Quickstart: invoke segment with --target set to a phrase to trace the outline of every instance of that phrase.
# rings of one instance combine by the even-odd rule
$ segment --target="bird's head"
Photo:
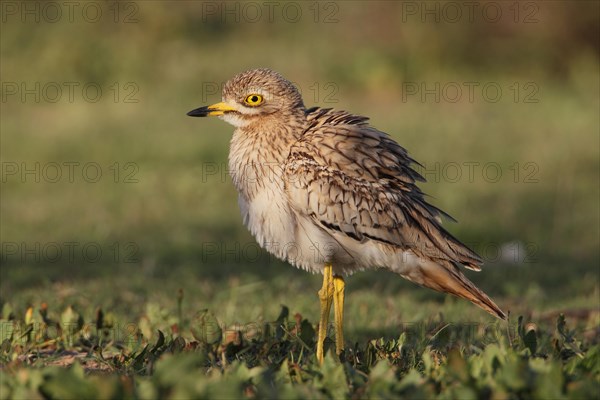
[[[186,115],[195,117],[216,116],[237,127],[243,127],[262,120],[270,115],[277,113],[284,114],[290,114],[300,111],[305,111],[301,95],[295,86],[278,73],[269,69],[262,68],[243,72],[231,79],[224,85],[222,93],[222,102],[192,110]]]

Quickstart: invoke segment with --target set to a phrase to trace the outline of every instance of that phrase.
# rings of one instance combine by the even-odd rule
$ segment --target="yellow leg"
[[[323,285],[321,289],[318,293],[320,301],[320,318],[318,330],[317,353],[317,358],[320,364],[322,364],[324,356],[324,341],[326,337],[330,310],[334,294],[334,288],[332,270],[331,264],[326,264],[324,268],[324,272]]]
[[[336,353],[339,355],[342,351],[344,347],[343,328],[343,318],[344,296],[345,283],[343,277],[339,276],[333,276],[334,292],[334,298],[333,296],[334,304],[335,327],[336,335]]]

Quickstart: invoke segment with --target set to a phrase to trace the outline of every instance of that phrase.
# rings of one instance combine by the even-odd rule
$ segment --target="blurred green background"
[[[93,2],[95,8],[60,9],[61,17],[43,3],[24,14],[24,2],[3,2],[1,42],[1,238],[2,244],[1,299],[24,306],[54,299],[84,307],[102,306],[138,317],[152,301],[172,310],[176,289],[185,288],[188,304],[220,309],[218,316],[229,322],[277,314],[280,302],[317,317],[319,278],[294,269],[260,252],[241,222],[236,195],[225,169],[232,127],[216,119],[202,120],[185,117],[188,110],[221,100],[218,88],[230,77],[252,67],[271,67],[298,85],[308,106],[335,107],[370,117],[374,126],[389,133],[425,166],[423,188],[435,204],[459,220],[447,228],[482,253],[487,262],[483,272],[468,274],[505,309],[539,315],[559,309],[599,307],[599,2],[477,3],[472,13],[460,3],[380,2],[276,2],[271,10],[262,3],[175,2],[145,2]],[[483,317],[474,306],[463,312],[462,303],[414,286],[385,272],[369,271],[349,279],[350,331],[363,322],[379,327],[442,310],[458,319]],[[368,314],[375,309],[385,310],[380,317]]]

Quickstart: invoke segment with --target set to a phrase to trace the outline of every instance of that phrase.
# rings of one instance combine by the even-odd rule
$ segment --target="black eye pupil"
[[[258,101],[258,97],[256,96],[252,96],[251,99],[252,102],[256,102]]]

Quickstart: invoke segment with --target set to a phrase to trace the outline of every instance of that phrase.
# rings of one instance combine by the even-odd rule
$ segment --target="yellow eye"
[[[263,96],[259,94],[251,94],[246,97],[244,101],[246,105],[253,107],[258,106],[263,103]]]

